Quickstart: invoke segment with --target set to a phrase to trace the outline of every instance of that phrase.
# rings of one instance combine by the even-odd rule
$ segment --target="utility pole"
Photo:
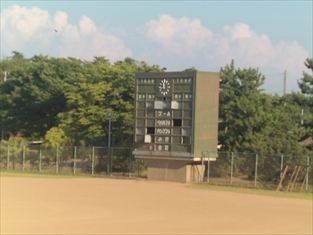
[[[4,129],[3,124],[1,119],[1,127],[0,140],[1,142],[4,138]],[[4,76],[3,81],[6,82],[7,81],[7,77],[8,73],[7,71],[4,71]]]
[[[287,72],[288,71],[284,70],[284,76],[283,89],[283,96],[287,95],[286,94],[286,86]]]

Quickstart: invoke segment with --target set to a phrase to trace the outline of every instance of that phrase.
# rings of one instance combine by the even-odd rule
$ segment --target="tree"
[[[279,154],[283,153],[292,154],[300,154],[306,150],[298,143],[304,133],[301,123],[301,107],[295,103],[290,101],[289,96],[283,97],[278,97],[263,93],[261,87],[265,77],[255,69],[236,69],[233,62],[221,69],[220,117],[221,121],[219,128],[219,138],[220,142],[223,146],[223,150],[229,150],[241,152],[256,152],[260,154]]]
[[[305,62],[305,66],[309,69],[311,70],[311,74],[304,72],[303,71],[303,76],[299,82],[298,83],[298,84],[300,88],[302,93],[304,94],[311,95],[312,97],[313,93],[313,58],[307,58]]]
[[[10,72],[10,79],[1,86],[0,87],[1,96],[0,97],[1,109],[4,110],[1,115],[3,124],[10,131],[12,135],[16,135],[19,132],[26,136],[31,136],[35,138],[42,137],[46,131],[56,124],[56,114],[60,112],[63,109],[65,100],[62,92],[63,82],[59,77],[55,69],[56,65],[54,60],[47,57],[40,56],[36,56],[21,64],[23,65],[13,68]]]
[[[76,145],[82,141],[86,144],[97,144],[102,145],[107,143],[108,129],[108,114],[112,111],[112,142],[116,145],[128,145],[132,144],[133,128],[134,116],[133,118],[134,100],[135,76],[137,72],[154,71],[162,70],[157,66],[150,66],[143,62],[138,62],[127,57],[124,61],[119,61],[114,64],[110,64],[104,57],[97,57],[91,62],[84,62],[84,70],[78,73],[74,72],[69,75],[65,88],[66,104],[66,110],[58,115],[60,125],[71,138]]]
[[[261,88],[260,88],[264,80],[264,76],[254,69],[236,69],[233,60],[230,65],[226,65],[220,72],[221,81],[220,88],[221,86],[220,101],[220,119],[223,121],[220,123],[219,140],[223,147],[223,150],[234,150],[241,151],[251,149],[251,142],[255,133],[259,131],[262,126],[262,120],[261,116],[262,109]]]
[[[111,84],[103,81],[92,65],[88,65],[86,69],[78,73],[74,72],[68,76],[68,84],[65,84],[64,91],[66,101],[65,110],[57,115],[60,125],[71,139],[73,144],[79,144],[83,141],[88,144],[104,136],[105,132],[104,123],[106,122],[107,112],[108,112],[105,107],[105,100],[108,93],[112,88]]]
[[[297,103],[301,108],[303,113],[303,117],[301,117],[303,121],[303,126],[305,129],[306,133],[303,139],[305,139],[313,136],[313,58],[307,58],[305,62],[306,67],[310,70],[311,74],[304,72],[303,71],[303,76],[301,79],[298,83],[299,87],[300,88],[303,95],[298,95],[297,97],[293,97],[293,101]]]
[[[254,149],[258,152],[262,154],[274,154],[297,155],[299,156],[305,152],[305,150],[299,143],[299,141],[302,137],[304,133],[304,130],[301,125],[301,107],[293,103],[288,100],[289,95],[281,97],[276,96],[272,96],[268,94],[264,94],[266,101],[264,101],[264,117],[264,122],[263,127],[257,135],[260,142],[256,142]]]
[[[1,123],[4,128],[7,135],[15,135],[20,132],[23,136],[36,139],[41,138],[50,128],[58,125],[58,121],[57,114],[65,110],[65,104],[66,100],[64,92],[65,85],[68,81],[69,74],[75,71],[78,73],[83,69],[83,63],[79,60],[71,58],[52,58],[44,56],[35,56],[29,59],[22,58],[14,56],[9,58],[2,60],[0,64],[0,68],[5,69],[9,72],[9,79],[4,83],[0,85],[0,117]]]
[[[105,139],[108,134],[108,113],[112,111],[112,137],[114,144],[132,144],[133,128],[133,117],[135,78],[137,72],[150,72],[163,71],[158,65],[149,65],[142,61],[136,61],[130,58],[111,64],[105,57],[95,57],[93,61],[84,61],[73,58],[58,58],[36,55],[29,59],[25,58],[21,53],[13,52],[13,56],[0,61],[0,76],[4,76],[4,71],[9,71],[10,79],[5,82],[0,83],[0,116],[2,131],[5,127],[6,136],[13,135],[20,133],[25,137],[37,139],[42,137],[53,127],[61,128],[74,144],[101,144],[108,143]]]
[[[61,128],[57,127],[52,127],[51,129],[46,132],[44,139],[44,143],[46,147],[50,147],[54,148],[65,144],[67,142],[67,138],[64,131]]]

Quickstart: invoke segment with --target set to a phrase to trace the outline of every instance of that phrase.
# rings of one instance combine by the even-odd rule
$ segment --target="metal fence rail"
[[[61,146],[54,148],[48,148],[41,145],[33,146],[9,145],[0,141],[0,169],[12,170],[24,172],[37,172],[61,174],[72,174],[107,175],[135,177],[146,177],[147,171],[147,167],[145,161],[136,159],[132,156],[133,147],[73,146]],[[309,191],[313,189],[313,178],[312,155],[304,156],[277,155],[236,152],[218,152],[218,156],[215,161],[201,162],[206,164],[206,169],[202,180],[211,184],[274,189],[292,191]],[[203,159],[210,159],[210,152],[203,151],[202,154]],[[212,153],[213,156],[217,155]]]
[[[313,187],[313,171],[312,164],[313,156],[311,155],[302,156],[280,155],[275,155],[265,154],[261,155],[254,153],[226,152],[218,152],[218,158],[214,161],[207,162],[204,181],[211,184],[222,185],[230,185],[246,187],[262,188],[282,190],[293,191],[312,191]],[[210,152],[203,152],[202,156],[206,159],[210,158]]]
[[[134,159],[132,153],[133,147],[109,147],[95,146],[86,147],[78,146],[62,146],[54,148],[48,148],[41,146],[16,146],[0,143],[0,169],[13,170],[25,172],[37,172],[63,174],[80,174],[103,175],[129,176],[142,177],[146,177],[146,165],[142,161]]]

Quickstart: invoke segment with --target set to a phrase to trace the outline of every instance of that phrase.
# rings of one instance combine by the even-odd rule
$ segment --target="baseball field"
[[[308,199],[279,197],[243,193],[228,191],[207,187],[195,187],[178,183],[158,182],[139,180],[95,178],[45,177],[13,177],[1,176],[1,234],[312,234],[313,224],[312,214],[313,210],[312,200]]]

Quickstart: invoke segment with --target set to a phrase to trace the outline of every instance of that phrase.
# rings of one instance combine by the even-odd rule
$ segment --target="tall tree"
[[[272,154],[283,153],[294,154],[303,153],[304,149],[299,143],[299,141],[303,135],[303,129],[301,126],[301,110],[300,106],[289,101],[289,96],[283,97],[278,97],[263,93],[261,87],[265,77],[255,69],[236,69],[233,62],[221,69],[220,116],[221,122],[219,126],[219,138],[224,150],[230,150],[242,152],[257,152],[263,154]]]
[[[142,71],[160,71],[159,66],[150,66],[143,62],[138,62],[128,57],[123,61],[119,61],[114,64],[110,64],[109,61],[102,57],[97,57],[91,62],[85,62],[83,71],[78,74],[74,72],[71,74],[65,87],[66,103],[66,110],[58,115],[61,125],[72,138],[73,141],[76,145],[82,141],[86,144],[96,144],[103,145],[107,143],[109,113],[112,113],[112,145],[119,145],[132,144],[133,128],[134,118],[133,120],[135,77],[136,73]]]
[[[64,92],[66,100],[65,110],[58,114],[59,124],[71,139],[73,144],[79,144],[84,143],[88,144],[104,136],[105,136],[105,129],[104,124],[106,121],[108,111],[105,107],[105,99],[112,88],[112,85],[103,78],[100,73],[93,64],[85,62],[84,65],[84,70],[80,71],[73,71],[68,77],[64,88]],[[101,69],[108,72],[110,65],[106,64],[101,64]],[[96,66],[100,66],[99,62]]]
[[[220,101],[220,120],[221,118],[219,140],[222,145],[224,150],[234,150],[241,151],[249,149],[254,133],[258,132],[262,126],[262,121],[260,118],[262,109],[261,90],[261,86],[264,80],[264,76],[259,73],[256,69],[236,69],[233,60],[230,65],[226,65],[220,72],[221,81],[220,88],[221,86]]]
[[[303,123],[302,123],[306,131],[306,133],[305,138],[312,137],[313,135],[313,58],[307,58],[305,62],[306,67],[308,68],[310,72],[309,73],[305,72],[303,72],[303,76],[299,82],[298,83],[302,93],[304,95],[301,99],[301,104],[299,101],[298,103],[301,107],[303,114]]]
[[[310,70],[310,74],[306,72],[303,72],[303,76],[299,82],[298,83],[302,93],[304,94],[311,95],[312,97],[313,93],[313,58],[307,58],[305,62],[305,66]]]
[[[24,136],[35,138],[41,138],[47,130],[56,125],[57,121],[57,114],[65,109],[64,84],[68,73],[79,66],[73,66],[78,61],[51,58],[44,56],[35,56],[30,59],[23,59],[22,63],[19,55],[17,59],[14,56],[1,62],[2,66],[8,68],[9,74],[9,79],[4,83],[0,85],[0,107],[1,123],[11,135],[15,135],[19,133]]]
[[[103,145],[108,134],[107,126],[108,120],[108,113],[112,111],[113,141],[117,144],[132,143],[133,114],[135,74],[141,72],[163,71],[159,66],[136,61],[130,58],[111,64],[105,57],[95,57],[93,61],[83,61],[72,58],[53,58],[41,55],[26,59],[21,53],[13,52],[13,56],[0,61],[0,75],[2,79],[0,85],[0,107],[1,133],[5,126],[6,133],[13,135],[19,134],[32,138],[42,138],[48,130],[55,128],[63,130],[72,143],[99,144]],[[8,71],[11,78],[4,82],[4,71]]]

